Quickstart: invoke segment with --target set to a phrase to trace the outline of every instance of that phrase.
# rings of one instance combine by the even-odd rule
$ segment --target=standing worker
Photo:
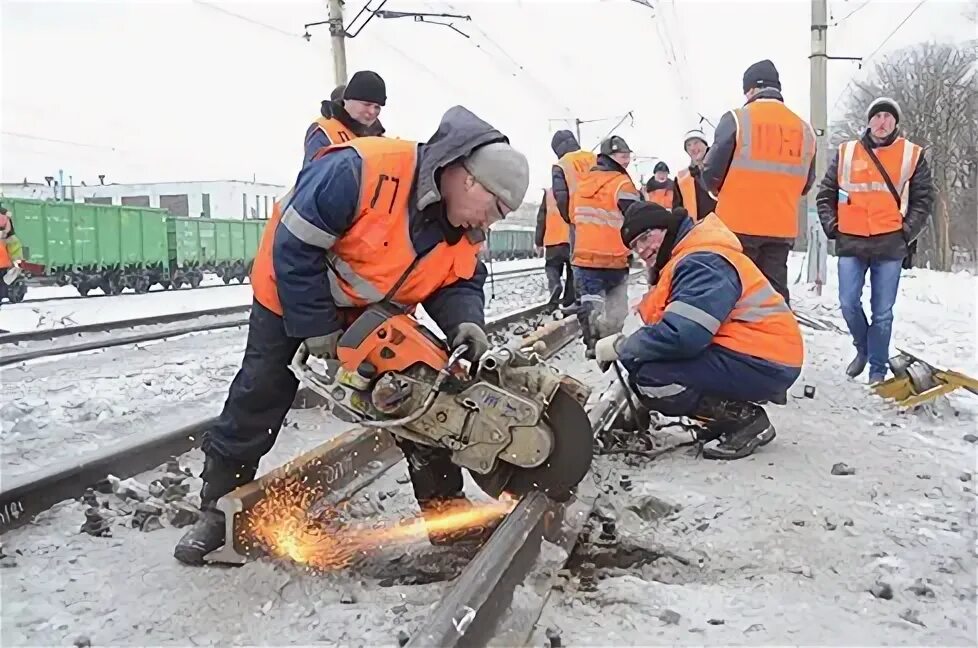
[[[788,301],[787,257],[798,231],[798,214],[801,199],[815,182],[815,135],[810,125],[784,105],[778,71],[769,59],[750,65],[743,75],[743,88],[747,101],[743,107],[726,112],[718,124],[713,145],[706,157],[701,177],[705,187],[717,197],[716,214],[739,238],[746,254],[760,269],[779,293]]]
[[[619,334],[603,338],[596,345],[596,359],[603,364],[619,360],[628,372],[630,385],[646,408],[672,417],[689,416],[700,420],[705,427],[696,437],[703,443],[720,438],[718,446],[703,448],[703,456],[713,459],[740,459],[774,439],[776,432],[760,402],[780,395],[798,378],[803,361],[803,340],[794,315],[751,260],[743,254],[737,237],[713,214],[694,225],[683,207],[669,211],[655,204],[640,203],[627,210],[620,236],[645,263],[658,269],[659,281],[641,301],[638,311],[644,325],[627,337]]]
[[[594,167],[597,161],[595,154],[589,151],[582,150],[574,134],[568,130],[560,130],[554,133],[551,144],[552,150],[559,159],[552,168],[552,191],[559,214],[566,222],[570,222],[570,206],[571,200],[583,176]]]
[[[856,348],[856,355],[847,368],[847,374],[854,378],[862,374],[868,362],[870,384],[880,382],[886,377],[893,318],[892,311],[897,295],[902,266],[909,247],[923,231],[931,214],[934,196],[930,170],[922,148],[901,136],[899,131],[900,109],[896,101],[883,97],[873,101],[867,109],[868,127],[860,139],[843,142],[831,160],[817,196],[818,215],[827,237],[836,241],[839,277],[839,296],[841,309]],[[867,322],[861,299],[867,270],[870,274],[872,323]]]
[[[339,86],[332,92],[330,101],[324,101],[321,107],[322,116],[310,125],[305,135],[303,165],[307,164],[321,148],[334,144],[344,143],[357,137],[382,135],[385,131],[379,120],[380,112],[386,104],[386,84],[377,72],[367,71],[358,71],[353,75],[348,84]]]
[[[552,189],[545,189],[542,201],[537,216],[535,239],[536,246],[545,250],[545,269],[549,294],[549,303],[554,309],[559,304],[565,308],[572,306],[575,300],[574,281],[570,261],[569,224],[560,216]],[[562,275],[564,279],[562,286]]]
[[[303,340],[311,355],[332,359],[343,330],[365,306],[392,300],[407,308],[421,303],[454,348],[468,344],[467,359],[476,360],[490,347],[484,328],[486,267],[477,259],[487,227],[521,205],[528,185],[527,159],[509,145],[507,137],[460,105],[445,113],[435,134],[424,144],[396,139],[362,138],[321,151],[301,172],[279,218],[272,218],[264,232],[251,275],[254,297],[242,367],[233,380],[220,418],[204,435],[202,447],[205,456],[200,519],[180,540],[173,553],[180,562],[197,565],[224,543],[225,521],[215,504],[220,497],[255,478],[259,461],[272,447],[299,386],[288,366]],[[421,510],[426,515],[448,502],[464,499],[461,472],[448,453],[401,443]]]
[[[571,219],[573,245],[571,262],[574,267],[575,285],[581,307],[578,314],[588,358],[594,358],[594,345],[599,338],[622,330],[627,313],[627,283],[629,250],[622,242],[620,234],[624,211],[630,204],[642,200],[626,169],[631,159],[631,150],[623,138],[615,134],[602,142],[595,167],[585,175],[573,197]]]
[[[669,167],[665,162],[660,160],[655,165],[653,171],[653,177],[646,183],[645,190],[645,199],[649,202],[657,204],[667,209],[672,209],[674,202],[674,183],[669,177]]]
[[[709,214],[715,212],[717,202],[703,186],[699,179],[701,174],[704,160],[709,148],[709,144],[703,131],[699,129],[692,129],[685,134],[684,141],[684,148],[690,159],[688,168],[680,170],[676,177],[673,207],[684,206],[694,222],[698,222]]]

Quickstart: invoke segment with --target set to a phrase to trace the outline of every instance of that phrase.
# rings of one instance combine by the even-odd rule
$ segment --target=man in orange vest
[[[691,160],[688,168],[680,170],[675,180],[675,189],[673,201],[673,207],[684,206],[692,218],[697,222],[716,210],[716,201],[699,181],[705,157],[709,149],[709,144],[703,131],[699,129],[692,129],[685,134],[684,141],[684,148]]]
[[[900,110],[896,101],[883,97],[872,102],[867,110],[868,127],[861,138],[843,143],[831,160],[817,196],[818,215],[827,237],[835,240],[838,259],[840,306],[856,347],[856,355],[847,368],[847,374],[855,379],[869,363],[869,383],[881,382],[886,377],[893,318],[892,308],[896,300],[901,272],[910,247],[922,232],[931,214],[934,196],[930,169],[921,147],[902,137],[899,130]],[[870,275],[872,323],[868,323],[862,304],[862,293],[867,271]]]
[[[244,357],[218,421],[203,436],[204,465],[201,518],[176,546],[174,556],[183,563],[201,565],[205,555],[224,543],[224,520],[215,505],[218,498],[254,478],[260,460],[272,447],[299,385],[287,367],[303,340],[312,355],[333,359],[344,329],[368,304],[392,301],[406,307],[421,305],[446,335],[451,346],[468,345],[467,357],[477,360],[489,347],[484,325],[486,267],[477,259],[488,225],[520,207],[529,180],[527,158],[510,146],[505,136],[465,108],[457,105],[444,115],[436,133],[425,143],[375,137],[361,138],[325,149],[300,172],[291,195],[265,229],[251,275],[254,296]],[[403,443],[415,492],[423,513],[433,510],[446,501],[462,498],[462,474],[447,453]]]
[[[535,246],[544,249],[545,259],[545,270],[550,298],[549,302],[554,308],[559,304],[566,308],[572,306],[575,300],[572,269],[570,263],[569,224],[560,215],[552,190],[545,189],[540,207],[538,211],[535,234]],[[562,275],[566,276],[562,287]]]
[[[619,231],[622,223],[622,214],[627,207],[641,198],[627,171],[631,156],[631,150],[623,138],[615,134],[601,143],[595,166],[583,176],[576,191],[572,194],[570,219],[573,235],[571,262],[574,268],[575,286],[580,303],[578,315],[588,358],[594,358],[594,345],[599,338],[622,330],[627,313],[627,284],[629,249],[622,243]]]
[[[775,438],[775,430],[760,402],[782,395],[799,376],[804,354],[802,337],[795,317],[782,298],[743,251],[737,237],[713,214],[694,225],[684,208],[675,208],[672,212],[652,203],[640,203],[627,210],[620,237],[645,263],[658,267],[659,281],[642,300],[638,309],[644,325],[628,337],[619,334],[601,339],[596,346],[596,359],[603,364],[619,361],[628,372],[631,386],[645,407],[668,416],[691,416],[704,422],[704,431],[697,436],[703,442],[721,439],[717,446],[704,448],[704,457],[715,459],[739,459]]]
[[[667,209],[673,208],[674,200],[675,186],[673,182],[669,177],[669,167],[665,162],[660,160],[654,167],[653,172],[653,177],[649,179],[646,184],[644,193],[646,201],[661,205]]]
[[[338,144],[363,136],[378,136],[384,134],[384,129],[379,120],[379,115],[386,102],[386,84],[380,75],[371,71],[358,71],[351,78],[348,84],[339,86],[332,92],[330,101],[323,101],[321,107],[321,117],[310,125],[305,135],[303,165],[307,164],[321,148],[334,144]]]
[[[589,151],[582,150],[574,134],[568,130],[558,130],[552,137],[551,148],[559,160],[552,166],[552,190],[559,214],[566,222],[570,223],[570,201],[582,178],[597,162],[595,154]]]
[[[744,106],[726,113],[717,125],[714,142],[706,157],[701,178],[706,188],[717,197],[716,214],[739,238],[747,256],[751,258],[788,303],[787,257],[797,235],[800,202],[815,181],[815,135],[810,125],[784,105],[778,72],[771,60],[763,60],[750,66],[744,73],[743,88],[747,101]]]

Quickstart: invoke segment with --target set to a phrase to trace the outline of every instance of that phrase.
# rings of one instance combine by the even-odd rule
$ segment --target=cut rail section
[[[0,474],[0,533],[26,524],[35,516],[61,501],[82,496],[86,488],[94,486],[109,474],[125,479],[165,463],[170,457],[182,454],[198,446],[203,433],[215,423],[216,418],[210,417],[193,424],[163,433],[151,433],[132,437],[85,457],[64,461],[37,473],[5,479]],[[532,345],[542,339],[552,353],[568,342],[576,331],[573,320],[568,320],[567,340],[561,342],[557,327],[548,325],[525,338],[526,344]],[[501,331],[511,324],[541,315],[548,307],[545,303],[522,310],[511,312],[486,322],[489,332]],[[303,400],[303,394],[300,390],[297,401]]]
[[[559,570],[563,568],[594,506],[599,490],[598,481],[592,469],[571,501],[560,505],[538,492],[525,496],[496,530],[485,545],[467,566],[421,627],[412,634],[408,647],[474,648],[484,646],[515,646],[527,643],[548,599]],[[623,407],[623,388],[617,382],[588,410],[592,431],[596,434],[611,423]]]

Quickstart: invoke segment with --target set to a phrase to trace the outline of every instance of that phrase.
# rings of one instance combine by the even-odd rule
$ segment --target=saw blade
[[[554,435],[554,449],[546,461],[535,468],[523,469],[502,461],[498,462],[496,469],[485,475],[470,473],[473,479],[489,496],[498,497],[503,491],[520,497],[534,490],[543,492],[556,501],[566,501],[589,470],[592,462],[594,441],[590,422],[583,406],[562,388],[556,391],[544,416]]]

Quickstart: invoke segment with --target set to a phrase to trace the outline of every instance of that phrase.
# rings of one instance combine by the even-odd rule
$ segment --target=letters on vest
[[[637,196],[638,192],[627,175],[615,171],[593,170],[584,178],[574,198],[571,219],[574,229],[574,242],[572,258],[572,265],[587,268],[607,268],[622,269],[627,268],[629,251],[623,244],[620,231],[623,221],[623,216],[617,205],[618,194],[624,188]]]
[[[357,138],[355,134],[338,120],[332,117],[321,117],[315,121],[322,132],[326,134],[331,145],[335,145],[345,143],[353,140]]]
[[[473,243],[466,236],[453,246],[442,241],[415,263],[417,255],[410,238],[410,197],[417,161],[417,142],[376,138],[364,138],[327,148],[318,155],[324,157],[346,148],[356,148],[362,160],[359,210],[348,230],[339,237],[334,237],[308,223],[295,209],[289,195],[280,202],[285,208],[276,211],[267,226],[255,261],[252,278],[256,299],[277,314],[284,314],[277,291],[272,255],[275,229],[281,225],[302,241],[325,250],[330,291],[337,307],[360,307],[383,300],[413,264],[413,268],[391,299],[401,305],[416,305],[441,288],[474,275],[481,243]]]
[[[563,170],[569,193],[573,196],[577,190],[580,182],[583,178],[596,164],[596,155],[587,151],[579,150],[567,154],[560,158],[557,165]]]
[[[677,179],[677,184],[683,200],[683,205],[687,210],[691,218],[694,222],[699,220],[696,190],[696,179],[685,169],[679,172]]]
[[[545,190],[545,227],[543,244],[548,247],[554,245],[567,244],[569,241],[569,226],[560,215],[556,203],[553,193],[551,189]]]
[[[921,147],[901,137],[888,146],[875,148],[874,151],[898,193],[902,198],[899,206],[862,143],[858,140],[845,142],[839,147],[838,182],[839,187],[838,226],[841,233],[857,236],[871,236],[899,231],[902,227],[908,201],[909,181],[915,171],[921,152]]]
[[[701,325],[715,335],[712,342],[734,351],[787,366],[801,367],[804,356],[803,342],[797,321],[783,299],[773,288],[757,267],[743,254],[740,244],[715,215],[711,214],[698,223],[675,248],[672,256],[661,272],[657,283],[643,299],[638,309],[644,324],[656,324],[670,311]],[[675,268],[681,259],[694,252],[711,252],[721,255],[736,269],[742,285],[741,295],[733,310],[725,321],[721,322],[693,305],[671,300],[672,278]]]
[[[717,201],[716,213],[729,229],[738,234],[787,238],[794,238],[798,232],[798,208],[815,152],[815,136],[809,125],[778,100],[759,99],[733,111],[737,124],[737,143]]]

